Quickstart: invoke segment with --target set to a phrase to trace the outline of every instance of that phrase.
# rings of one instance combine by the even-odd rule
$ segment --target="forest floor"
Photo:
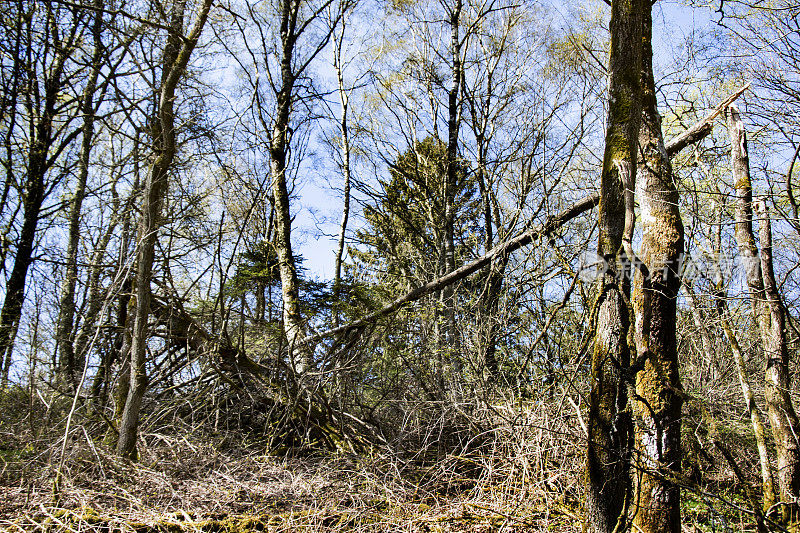
[[[356,454],[284,449],[280,455],[270,451],[264,439],[249,438],[240,432],[220,429],[162,413],[149,419],[140,434],[138,463],[120,459],[102,442],[105,422],[68,416],[69,409],[23,410],[29,402],[22,395],[13,400],[0,397],[0,532],[202,533],[293,532],[570,532],[582,530],[580,503],[584,440],[568,410],[548,412],[539,407],[515,411],[514,425],[498,426],[480,446],[462,454],[437,450],[435,438],[427,449],[384,446]],[[697,464],[703,475],[703,492],[683,491],[684,532],[755,531],[741,484],[736,483],[723,461],[706,454],[707,460]],[[686,457],[702,456],[690,446],[691,434],[686,433]],[[743,456],[741,462],[749,472],[758,466]]]
[[[0,492],[0,529],[8,531],[128,531],[143,532],[215,531],[219,532],[272,531],[422,531],[456,532],[580,530],[580,526],[561,502],[553,502],[550,509],[529,498],[515,497],[511,504],[507,487],[490,487],[457,475],[458,457],[444,458],[451,470],[403,466],[380,457],[311,456],[300,458],[283,458],[241,449],[223,452],[198,446],[187,439],[150,435],[151,442],[158,441],[137,464],[119,460],[101,447],[74,444],[63,464],[58,460],[47,467],[36,468],[32,457],[24,457],[28,472],[16,472],[17,483],[12,485],[7,474]],[[4,469],[14,468],[7,460]]]
[[[541,492],[533,494],[537,484],[524,488],[507,477],[505,483],[491,482],[487,476],[474,476],[474,460],[450,455],[430,467],[377,454],[370,456],[319,454],[300,457],[274,456],[254,445],[234,446],[206,439],[151,433],[141,439],[139,463],[124,461],[79,429],[65,445],[40,448],[3,431],[0,437],[0,530],[12,532],[44,531],[101,532],[230,532],[352,531],[465,532],[579,531],[580,525],[570,506]]]

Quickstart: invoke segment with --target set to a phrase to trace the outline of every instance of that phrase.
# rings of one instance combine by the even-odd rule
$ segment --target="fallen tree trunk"
[[[202,356],[225,382],[237,389],[245,389],[262,404],[274,410],[276,423],[284,426],[283,430],[277,432],[282,441],[290,440],[289,435],[305,436],[309,441],[333,450],[353,451],[366,448],[376,443],[386,443],[379,433],[368,423],[350,413],[338,410],[332,406],[321,387],[300,386],[296,383],[287,384],[281,380],[280,375],[293,376],[291,367],[279,358],[273,358],[265,365],[253,360],[233,344],[227,336],[210,332],[185,309],[180,299],[159,298],[154,295],[151,301],[151,309],[158,322],[167,327],[169,341],[177,346],[184,346],[194,353]],[[255,379],[243,381],[248,376]]]
[[[496,246],[476,260],[412,290],[380,309],[349,323],[302,339],[301,343],[309,343],[318,341],[324,338],[353,330],[372,323],[377,319],[386,316],[415,301],[430,293],[438,291],[465,278],[495,261],[529,244],[535,240],[549,234],[569,221],[595,207],[599,201],[599,194],[594,193],[576,202],[555,216],[549,217],[547,221],[534,227],[507,241]]]
[[[501,256],[509,254],[529,244],[535,239],[551,232],[574,218],[595,207],[599,201],[599,194],[594,193],[578,201],[546,222],[524,232],[518,236],[496,246],[477,260],[412,290],[384,307],[358,320],[304,338],[299,343],[308,343],[355,329],[371,323],[377,319],[390,314],[432,292],[439,290],[460,280],[487,266]],[[709,115],[669,141],[664,147],[671,158],[686,147],[699,141],[711,132],[713,120],[718,116],[750,86],[749,83],[734,92],[719,104]]]
[[[724,100],[710,113],[704,118],[667,142],[665,148],[669,157],[673,157],[684,148],[701,140],[711,133],[713,121],[730,105],[742,94],[750,87],[750,83],[747,84],[738,89]]]

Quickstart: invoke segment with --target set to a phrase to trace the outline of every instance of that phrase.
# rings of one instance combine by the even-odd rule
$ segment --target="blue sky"
[[[342,198],[338,190],[341,186],[337,176],[326,169],[310,169],[305,179],[298,181],[298,194],[296,200],[296,216],[293,229],[293,243],[295,250],[305,258],[304,266],[312,278],[331,279],[334,273],[334,257],[342,206]],[[693,8],[676,1],[660,1],[654,7],[654,45],[657,65],[660,61],[668,61],[671,54],[692,32],[706,30],[713,24],[712,11],[707,8]],[[567,4],[559,0],[554,0],[549,4],[565,18],[569,17]],[[360,222],[358,217],[351,216],[348,233],[355,229]],[[328,62],[330,53],[326,53],[321,61]]]

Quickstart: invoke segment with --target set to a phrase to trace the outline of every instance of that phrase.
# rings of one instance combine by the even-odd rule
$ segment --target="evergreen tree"
[[[428,137],[402,153],[390,167],[388,179],[380,179],[380,192],[375,201],[364,209],[365,226],[355,234],[362,247],[350,251],[358,265],[365,266],[365,270],[378,273],[379,278],[371,280],[386,282],[389,286],[389,295],[395,295],[446,273],[445,251],[446,225],[444,198],[442,192],[447,180],[447,145],[437,138]],[[454,193],[455,260],[457,267],[474,257],[482,231],[479,214],[480,203],[473,174],[469,170],[467,162],[459,160]]]

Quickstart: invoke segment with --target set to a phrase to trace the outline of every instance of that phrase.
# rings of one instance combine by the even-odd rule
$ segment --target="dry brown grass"
[[[28,420],[18,423],[0,475],[0,529],[10,531],[174,531],[455,531],[572,531],[579,527],[573,515],[583,437],[572,408],[556,415],[542,403],[523,406],[501,402],[472,414],[492,421],[493,428],[473,438],[482,444],[473,449],[434,452],[437,443],[432,439],[428,451],[411,457],[383,448],[360,456],[324,453],[289,456],[271,455],[263,444],[240,441],[179,422],[142,432],[138,464],[121,460],[99,442],[98,427],[76,423],[70,429],[63,459],[61,453],[64,435],[55,430],[35,437]]]
[[[269,451],[270,436],[216,428],[208,418],[154,415],[143,423],[138,464],[121,460],[101,442],[105,424],[80,411],[67,431],[66,407],[32,408],[22,395],[15,402],[0,402],[0,506],[0,531],[126,532],[149,533],[280,531],[337,532],[513,532],[576,531],[580,529],[581,474],[585,444],[580,395],[573,391],[545,392],[536,400],[501,399],[440,406],[436,412],[420,413],[425,405],[404,406],[406,419],[418,419],[396,440],[358,455],[292,448],[279,455]],[[720,493],[725,499],[687,493],[684,512],[686,524],[737,523],[733,531],[747,531],[753,521],[744,513],[731,513],[727,502],[748,506],[719,456],[711,448],[705,449],[702,424],[687,406],[686,433],[687,454],[699,457],[704,488]],[[742,465],[751,460],[748,443],[735,440],[747,430],[728,424],[726,442],[741,453]],[[441,438],[461,420],[458,436],[446,447]],[[10,412],[24,413],[20,417],[6,416]]]

